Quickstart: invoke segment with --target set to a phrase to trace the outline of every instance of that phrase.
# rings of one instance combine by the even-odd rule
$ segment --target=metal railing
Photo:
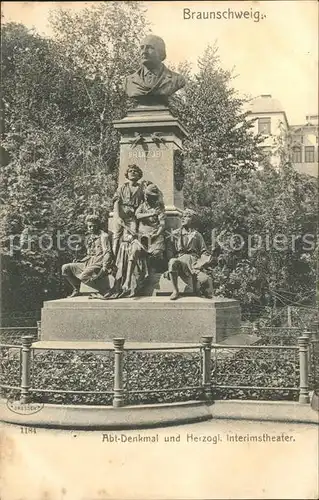
[[[20,352],[19,361],[20,368],[19,373],[21,381],[20,385],[11,385],[0,383],[0,388],[19,391],[21,403],[28,403],[32,402],[32,393],[39,393],[74,394],[93,394],[98,395],[105,394],[112,395],[112,406],[117,407],[124,406],[126,396],[133,393],[146,394],[154,392],[179,392],[188,391],[191,389],[197,389],[202,391],[206,400],[211,400],[212,398],[210,371],[212,337],[203,337],[201,344],[196,344],[181,346],[165,346],[155,347],[151,345],[137,348],[131,348],[125,349],[125,341],[122,337],[113,339],[113,348],[90,345],[89,351],[93,351],[101,353],[112,352],[114,356],[113,371],[113,386],[112,390],[102,391],[88,391],[64,389],[57,389],[34,387],[32,383],[32,367],[34,360],[34,351],[39,349],[33,343],[34,337],[30,335],[24,335],[22,338],[22,345],[10,344],[0,344],[0,350],[7,349],[19,349]],[[198,350],[201,354],[201,373],[202,375],[201,384],[193,386],[188,386],[174,387],[163,389],[145,389],[136,391],[125,388],[124,383],[124,355],[130,351],[159,352],[168,351],[172,352],[181,351],[193,351]],[[71,346],[57,349],[62,352],[88,350],[82,347]],[[51,347],[41,347],[39,350],[44,351],[52,351]]]
[[[212,401],[214,390],[219,389],[252,389],[260,391],[275,390],[290,390],[299,393],[299,403],[309,403],[309,380],[311,332],[305,331],[297,338],[297,345],[235,345],[213,344],[210,336],[201,337],[201,342],[182,346],[163,346],[125,347],[125,340],[121,338],[114,338],[112,347],[91,345],[89,351],[102,353],[108,352],[113,354],[113,361],[108,364],[112,369],[112,375],[109,379],[113,381],[113,387],[106,391],[58,389],[35,387],[32,383],[32,366],[34,362],[34,351],[39,350],[34,343],[34,335],[22,335],[22,345],[4,343],[0,344],[0,350],[19,350],[19,356],[16,356],[15,362],[19,364],[19,370],[16,374],[16,380],[20,378],[20,384],[8,384],[0,383],[0,390],[13,390],[18,391],[21,403],[31,403],[34,393],[81,394],[106,394],[112,397],[112,404],[115,408],[127,405],[127,395],[134,393],[142,394],[155,393],[186,392],[190,390],[200,390],[203,399],[208,402]],[[298,359],[298,372],[299,384],[292,387],[278,386],[265,386],[238,384],[223,385],[218,383],[214,376],[216,368],[216,359],[217,353],[231,353],[232,349],[235,353],[246,351],[251,353],[260,351],[287,352],[295,354]],[[124,376],[124,357],[127,353],[138,351],[162,353],[166,351],[183,353],[197,351],[200,355],[200,379],[199,384],[176,387],[131,390],[125,383]],[[59,348],[60,352],[88,350],[81,347],[72,346]],[[45,350],[53,352],[50,348],[41,347],[41,351]],[[126,366],[126,375],[129,380],[130,372]]]
[[[215,356],[223,354],[229,358],[228,364],[222,363],[217,359],[215,363],[215,369],[212,375],[212,383],[215,392],[222,390],[232,390],[268,392],[270,391],[277,392],[295,392],[299,393],[299,403],[305,403],[309,402],[309,336],[306,332],[297,339],[298,345],[293,346],[287,345],[245,345],[241,346],[235,345],[219,345],[213,344],[212,347],[215,351]],[[228,369],[238,363],[249,365],[249,362],[254,362],[258,352],[264,354],[268,351],[272,355],[276,354],[278,358],[281,357],[281,364],[288,359],[291,363],[291,358],[297,357],[295,368],[294,379],[300,383],[292,386],[280,384],[277,384],[276,374],[272,372],[268,373],[268,378],[274,380],[273,385],[262,385],[241,383],[238,372],[232,374],[228,371],[223,373],[223,370]],[[241,356],[240,360],[235,360],[231,353],[232,350]],[[256,381],[260,378],[267,378],[265,374],[259,375],[256,371],[255,376]],[[225,384],[225,379],[231,379],[231,375],[237,382]],[[242,355],[244,352],[253,356],[244,358]],[[267,367],[267,362],[263,362]],[[286,358],[282,358],[285,354]],[[221,366],[220,370],[217,369]]]

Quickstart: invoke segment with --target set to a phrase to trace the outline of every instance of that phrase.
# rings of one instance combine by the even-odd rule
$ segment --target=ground
[[[67,431],[32,429],[3,425],[1,430],[2,444],[2,462],[1,500],[86,500],[125,499],[197,499],[201,498],[222,499],[318,499],[318,428],[314,425],[226,420],[212,420],[203,423],[147,430],[121,431]],[[261,438],[261,442],[247,442],[252,436]],[[264,436],[276,437],[276,441],[268,442]],[[144,438],[152,438],[155,442],[143,442]],[[231,435],[235,439],[237,434],[237,442],[229,441]],[[116,436],[118,442],[112,441]]]

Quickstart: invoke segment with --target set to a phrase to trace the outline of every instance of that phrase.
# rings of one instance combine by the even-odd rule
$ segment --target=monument
[[[183,168],[183,141],[188,135],[187,130],[169,110],[169,97],[186,84],[184,77],[168,69],[163,63],[166,56],[165,42],[159,37],[150,34],[141,41],[141,64],[137,71],[125,78],[126,93],[133,100],[134,105],[123,119],[114,121],[114,127],[120,134],[119,187],[114,197],[114,211],[109,220],[109,228],[112,233],[112,259],[108,253],[107,265],[100,266],[102,275],[114,282],[102,290],[93,285],[98,294],[92,296],[75,293],[71,298],[45,302],[42,311],[41,325],[42,341],[108,341],[120,336],[131,342],[197,342],[202,335],[213,336],[214,342],[221,342],[227,337],[239,333],[240,319],[240,307],[237,301],[213,296],[212,283],[205,270],[211,259],[202,236],[196,229],[196,213],[184,209],[183,190],[184,175]],[[70,272],[71,264],[63,270]],[[84,277],[77,274],[77,280]],[[108,252],[111,244],[108,239]]]

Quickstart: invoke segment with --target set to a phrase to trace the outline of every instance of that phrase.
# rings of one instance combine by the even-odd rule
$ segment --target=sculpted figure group
[[[204,271],[205,266],[210,263],[211,256],[207,250],[203,237],[195,228],[197,215],[190,209],[183,211],[181,228],[174,231],[165,239],[165,210],[162,193],[156,185],[142,179],[142,171],[137,165],[130,165],[125,174],[127,180],[116,192],[114,198],[114,226],[113,237],[101,229],[100,219],[94,215],[88,216],[86,220],[88,235],[86,242],[87,255],[81,261],[65,264],[62,268],[62,274],[74,288],[70,298],[80,295],[80,283],[91,284],[109,275],[113,276],[115,283],[102,293],[93,294],[91,298],[111,299],[143,295],[143,289],[147,280],[152,272],[167,269],[163,276],[171,280],[173,291],[169,299],[174,300],[179,299],[178,276],[198,295],[210,297],[212,292],[211,280]]]
[[[129,165],[125,174],[127,181],[119,187],[114,197],[114,225],[112,238],[102,230],[98,217],[90,216],[86,219],[88,234],[86,242],[87,255],[84,259],[63,266],[62,273],[73,287],[72,297],[79,295],[81,282],[88,284],[96,283],[104,277],[104,289],[99,293],[93,294],[91,298],[110,299],[142,295],[147,278],[155,271],[167,270],[163,275],[171,281],[173,290],[170,299],[175,300],[180,297],[178,282],[179,277],[190,286],[194,293],[207,297],[211,297],[212,291],[211,280],[204,271],[205,267],[210,262],[211,257],[206,248],[203,237],[196,229],[196,214],[189,209],[184,212],[182,218],[182,227],[165,237],[165,213],[163,195],[157,186],[142,180],[142,170],[136,165]],[[147,35],[140,44],[141,63],[137,71],[125,78],[125,88],[127,96],[137,99],[139,104],[165,103],[167,98],[185,85],[185,80],[183,76],[168,69],[163,63],[166,57],[166,49],[163,39],[154,35]],[[110,286],[108,278],[111,274],[114,284]]]

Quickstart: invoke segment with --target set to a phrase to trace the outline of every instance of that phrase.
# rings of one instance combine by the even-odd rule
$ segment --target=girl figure
[[[114,203],[114,221],[113,244],[113,252],[116,259],[117,257],[121,242],[125,233],[125,228],[133,234],[137,231],[135,212],[144,199],[144,183],[139,182],[143,175],[142,170],[137,165],[133,164],[128,166],[125,176],[128,180],[117,189],[113,199]]]
[[[149,275],[149,266],[150,262],[154,263],[162,260],[165,250],[165,210],[162,193],[155,184],[150,184],[145,187],[144,194],[144,201],[137,209],[135,214],[137,225],[137,235],[132,239],[128,249],[128,260],[126,277],[120,297],[134,297],[143,284],[145,280]],[[132,283],[133,275],[135,275],[136,280],[136,284]]]

